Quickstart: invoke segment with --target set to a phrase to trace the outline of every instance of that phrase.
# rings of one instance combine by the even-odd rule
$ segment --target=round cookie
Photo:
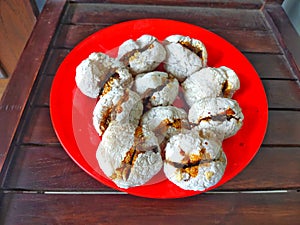
[[[137,74],[152,71],[164,60],[166,56],[166,52],[163,46],[154,36],[148,35],[143,35],[135,41],[131,39],[126,41],[119,46],[118,55],[118,59],[126,65],[129,66],[131,73]]]
[[[182,87],[184,91],[184,96],[187,103],[190,107],[194,103],[203,98],[210,97],[224,97],[231,98],[235,92],[240,88],[240,84],[239,79],[235,72],[231,69],[224,66],[218,68],[208,67],[204,68],[194,73],[190,76],[182,83]]]
[[[202,138],[196,130],[191,130],[191,131],[172,136],[166,146],[165,151],[164,173],[169,180],[178,186],[185,190],[202,191],[218,183],[218,181],[223,177],[227,162],[226,157],[222,149],[222,144],[220,140],[212,136]]]
[[[159,107],[154,107],[150,109],[150,110],[143,114],[141,121],[142,126],[146,126],[152,131],[153,131],[158,138],[159,143],[160,143],[174,135],[179,133],[183,130],[189,128],[189,124],[187,118],[187,113],[182,109],[172,106],[157,106]]]
[[[185,80],[182,84],[183,91],[185,100],[188,105],[191,106],[196,102],[202,99],[203,98],[210,97],[214,97],[223,96],[222,92],[224,84],[226,84],[227,80],[225,74],[220,72],[214,68],[208,67],[206,67],[194,73]]]
[[[76,67],[76,71],[75,80],[77,86],[81,92],[89,97],[93,98],[97,98],[104,84],[116,71],[117,69],[126,67],[122,63],[115,59],[110,57],[103,53],[94,53],[96,52],[90,54],[88,58],[84,60]],[[132,81],[132,78],[128,71],[124,71],[124,69],[122,69],[122,72],[127,74],[124,74],[124,80],[126,77],[126,83]]]
[[[135,78],[133,89],[142,96],[143,99],[150,102],[152,106],[164,106],[169,105],[173,103],[178,94],[179,86],[177,79],[168,74],[164,72],[156,71],[152,71],[154,72],[150,72],[143,74],[138,74]]]
[[[207,52],[205,47],[203,43],[196,39],[191,38],[187,36],[177,35],[171,35],[165,39],[164,44],[167,53],[166,58],[164,62],[164,66],[165,70],[173,75],[181,82],[186,78],[195,72],[204,67],[206,67],[207,63]]]
[[[93,114],[93,123],[94,127],[101,137],[109,125],[110,122],[114,121],[123,122],[121,123],[127,122],[131,123],[135,126],[137,126],[143,112],[143,105],[140,96],[135,92],[129,89],[116,88],[112,88],[106,95],[101,96],[94,109]]]
[[[231,98],[236,91],[240,88],[240,82],[238,77],[234,70],[231,69],[225,66],[222,66],[218,68],[215,68],[220,72],[225,74],[227,78],[226,82],[223,86],[222,92],[224,97]]]
[[[129,123],[119,123],[115,121],[110,123],[110,124],[103,136],[102,140],[97,150],[96,156],[100,167],[106,176],[112,179],[112,180],[118,187],[127,188],[142,185],[146,183],[156,174],[161,170],[163,163],[161,156],[160,149],[157,139],[153,133],[144,127],[136,127]]]
[[[188,113],[188,118],[189,122],[193,124],[198,130],[205,129],[210,129],[214,131],[225,138],[230,137],[237,133],[237,131],[242,127],[244,117],[242,113],[241,109],[237,101],[227,98],[218,97],[216,98],[204,98],[193,104]]]

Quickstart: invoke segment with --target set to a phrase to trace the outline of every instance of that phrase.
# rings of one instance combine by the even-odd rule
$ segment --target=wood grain
[[[38,107],[31,110],[30,117],[28,118],[28,122],[24,134],[23,132],[24,138],[19,142],[23,143],[32,144],[48,144],[59,143],[59,142],[53,129],[50,116],[49,108],[45,107]]]
[[[24,109],[32,87],[42,63],[55,29],[57,23],[60,17],[60,13],[56,13],[62,11],[65,1],[54,1],[49,0],[47,3],[36,25],[35,29],[30,38],[21,57],[17,67],[8,84],[0,103],[0,147],[0,170],[1,170],[17,127]],[[27,59],[31,59],[29,64]],[[37,49],[37,43],[39,46]]]
[[[271,110],[273,111],[269,111],[269,119],[268,126],[265,138],[263,142],[263,144],[267,145],[276,146],[300,146],[299,132],[300,124],[300,115],[299,111],[275,111]]]
[[[16,149],[12,164],[15,165],[7,171],[3,188],[15,190],[24,190],[41,191],[45,190],[52,191],[81,191],[85,192],[92,191],[113,191],[112,189],[96,181],[75,164],[63,149],[58,145],[53,146],[22,146]],[[300,164],[298,163],[300,159],[300,147],[287,148],[281,147],[262,147],[251,163],[237,176],[228,182],[213,191],[246,191],[284,189],[296,190],[300,185]]]
[[[3,79],[5,78],[0,78],[0,101],[5,90],[9,80],[8,78]]]
[[[300,110],[300,89],[298,84],[296,81],[284,80],[263,80],[263,83],[268,100],[269,108],[272,109],[287,109]]]
[[[36,22],[36,18],[30,3],[30,1],[25,1],[12,0],[8,1],[0,1],[0,50],[0,61],[4,69],[8,75],[12,75],[17,64],[20,56],[24,48],[29,37]]]
[[[282,7],[278,7],[278,4],[267,4],[266,7],[266,11],[264,11],[267,19],[271,22],[269,22],[274,28],[274,33],[277,37],[277,38],[285,53],[292,67],[295,72],[296,77],[299,81],[300,77],[300,52],[298,51],[300,48],[300,37],[296,31],[293,27],[288,17]]]
[[[2,211],[8,212],[1,219],[2,224],[11,225],[18,224],[21,220],[23,225],[40,224],[75,224],[79,225],[94,224],[99,224],[108,225],[115,224],[130,225],[141,224],[141,220],[144,225],[161,224],[171,224],[175,225],[190,224],[198,224],[200,220],[204,224],[224,224],[228,225],[235,224],[240,224],[242,219],[244,225],[263,224],[267,224],[280,225],[285,224],[294,225],[298,224],[300,209],[299,193],[295,192],[289,193],[259,194],[239,194],[235,193],[221,194],[205,194],[183,199],[163,200],[147,199],[126,195],[67,195],[20,194],[16,193],[3,195]]]
[[[295,80],[295,77],[289,65],[287,60],[284,55],[278,54],[264,54],[248,53],[244,53],[244,56],[245,55],[256,70],[259,76],[264,79],[290,79]]]
[[[167,5],[186,6],[207,7],[211,7],[218,8],[216,7],[233,8],[240,8],[255,9],[259,9],[262,5],[262,1],[258,0],[242,0],[244,1],[236,0],[196,0],[198,1],[192,0],[184,0],[180,1],[176,0],[161,0],[158,2],[156,1],[146,0],[96,0],[75,0],[72,2],[81,3],[97,3],[101,2],[106,3],[113,3],[143,5],[145,4],[150,5]]]
[[[243,28],[247,30],[270,30],[259,10],[237,9],[234,10],[225,8],[186,7],[170,6],[138,5],[109,4],[70,4],[63,19],[63,23],[74,24],[92,24],[109,25],[135,19],[150,18],[158,18],[173,19],[197,25],[206,28],[208,27],[216,29],[217,28],[233,30]]]
[[[55,75],[55,74],[61,63],[70,51],[70,49],[51,49],[51,50],[48,56],[47,54],[47,59],[45,59],[45,65],[43,68],[43,74],[50,75]]]
[[[30,105],[33,106],[38,106],[49,107],[50,96],[52,84],[54,77],[55,76],[44,75],[38,82],[35,96],[31,99],[30,100]]]
[[[211,31],[222,37],[235,46],[241,51],[244,52],[268,53],[277,54],[281,53],[280,49],[274,38],[273,34],[269,31],[245,30],[233,30],[219,29],[207,28]],[[79,42],[83,40],[87,37],[95,32],[108,26],[109,25],[63,25],[60,29],[57,39],[55,41],[54,46],[57,48],[74,48]],[[246,39],[248,41],[242,41]]]

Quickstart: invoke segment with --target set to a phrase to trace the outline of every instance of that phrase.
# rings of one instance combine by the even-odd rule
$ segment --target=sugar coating
[[[204,98],[193,104],[189,111],[188,118],[189,122],[193,124],[199,128],[197,129],[209,129],[213,130],[226,138],[230,137],[237,133],[237,131],[241,128],[243,121],[244,117],[238,102],[232,99],[226,98],[218,97],[216,98]],[[230,112],[229,111],[233,112],[230,118],[226,118],[226,112]]]
[[[166,137],[167,139],[174,135],[179,133],[183,130],[187,129],[189,126],[187,118],[187,113],[182,109],[172,106],[159,106],[151,108],[148,112],[144,113],[141,119],[141,125],[146,126],[157,135],[160,144]]]
[[[167,55],[164,63],[164,67],[166,71],[174,75],[179,81],[183,81],[187,77],[189,76],[203,67],[207,66],[207,53],[206,49],[204,45],[201,41],[191,38],[187,36],[175,35],[171,35],[165,39],[164,45],[166,50]],[[194,52],[181,44],[180,42],[187,43],[193,47],[197,49],[201,50],[201,58]]]
[[[121,123],[127,122],[131,123],[135,126],[137,126],[141,117],[143,110],[143,105],[140,96],[135,92],[129,89],[116,88],[112,88],[112,90],[100,98],[95,107],[93,113],[93,123],[94,127],[100,136],[105,132],[105,129],[101,129],[100,126],[101,124],[105,124],[109,117],[113,121],[123,122]]]
[[[94,53],[96,52],[90,54],[88,58],[82,61],[76,68],[76,72],[75,81],[77,85],[81,92],[89,97],[93,98],[97,98],[104,82],[105,82],[107,74],[111,71],[115,70],[118,68],[124,67],[124,65],[116,59],[112,58],[105,54],[101,53]]]
[[[101,141],[97,150],[96,156],[100,167],[106,176],[112,179],[118,187],[127,188],[142,185],[148,181],[161,170],[163,163],[160,153],[160,147],[154,134],[143,126],[143,139],[136,139],[135,134],[136,127],[129,123],[125,123],[111,122]],[[140,144],[139,149],[144,149],[143,152],[139,153],[132,166],[123,162],[128,152],[136,143]],[[153,148],[157,151],[152,151]]]
[[[129,66],[131,71],[137,74],[140,73],[148,72],[153,70],[164,60],[166,56],[166,52],[163,46],[154,36],[148,35],[143,35],[135,41],[131,39],[126,41],[119,46],[118,56],[117,59],[123,61],[126,54],[132,53],[128,60]]]
[[[214,159],[218,157],[222,146],[222,141],[215,135],[205,135],[199,134],[199,130],[190,130],[185,132],[174,135],[170,138],[170,140],[167,145],[165,150],[165,154],[166,160],[169,160],[173,162],[182,163],[188,163],[187,162],[183,162],[187,155],[195,154],[199,154],[199,150],[205,149],[205,159]]]
[[[239,79],[235,72],[231,69],[222,65],[221,67],[217,68],[207,67],[200,70],[196,72],[187,78],[182,84],[185,99],[188,105],[191,106],[196,102],[203,98],[212,97],[226,97],[231,98],[236,91],[240,88],[240,84]]]
[[[231,98],[236,91],[240,88],[240,81],[237,75],[234,70],[225,66],[220,66],[222,67],[216,68],[216,69],[225,74],[227,78],[227,88],[223,91],[226,92],[222,94],[224,94],[224,97],[228,97]]]
[[[179,86],[178,80],[174,78],[169,76],[166,72],[154,71],[143,74],[140,74],[135,77],[134,90],[142,96],[146,95],[145,97],[149,98],[150,102],[151,102],[152,106],[158,106],[162,105],[164,106],[172,104],[176,98],[178,94]]]
[[[227,163],[226,156],[222,149],[222,141],[233,135],[241,128],[244,117],[238,104],[235,100],[223,100],[232,97],[236,90],[240,89],[240,82],[236,73],[230,68],[223,66],[217,68],[207,67],[207,50],[201,41],[186,36],[172,35],[166,38],[162,44],[152,35],[143,35],[135,40],[129,39],[119,47],[117,59],[112,58],[102,53],[93,53],[76,68],[75,80],[78,87],[86,96],[94,98],[100,97],[93,111],[93,125],[102,139],[98,147],[96,155],[100,168],[118,187],[128,188],[146,184],[164,165],[164,172],[169,180],[183,189],[188,190],[202,191],[218,183],[223,176]],[[184,110],[171,105],[178,95],[180,84],[183,91],[184,98],[190,107],[188,115]],[[162,62],[166,72],[154,71]],[[148,99],[152,103],[143,108],[143,99]],[[165,162],[162,161],[161,150],[165,146],[164,150]]]
[[[209,67],[206,67],[194,73],[190,76],[182,83],[182,87],[184,91],[184,96],[186,101],[189,106],[191,106],[196,102],[203,98],[210,97],[215,97],[222,96],[222,90],[223,86],[227,79],[226,75],[213,68]]]
[[[107,76],[106,79],[107,80],[105,84],[108,84],[109,88],[109,89],[116,88],[121,88],[125,89],[127,88],[131,88],[133,84],[133,79],[132,75],[127,68],[123,67],[122,67],[115,69],[114,73],[110,74],[110,76]],[[104,85],[103,85],[104,87],[106,86]],[[107,90],[106,90],[104,91],[109,91]],[[101,91],[100,94],[102,94]]]
[[[186,190],[202,191],[216,184],[222,177],[227,163],[225,155],[222,150],[222,145],[219,139],[210,137],[208,138],[202,138],[196,130],[191,130],[191,131],[172,136],[165,149],[165,153],[166,159],[164,165],[164,173],[169,180],[178,186]],[[196,157],[199,161],[194,162],[193,167],[193,174],[189,173],[187,170],[183,169],[185,165],[187,165]]]

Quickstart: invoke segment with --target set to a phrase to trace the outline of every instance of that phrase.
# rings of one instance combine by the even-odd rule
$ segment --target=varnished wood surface
[[[293,54],[297,50],[288,48],[286,35],[295,40],[299,40],[290,33],[286,34],[284,30],[290,31],[291,27],[282,29],[283,25],[290,26],[285,17],[279,21],[275,14],[285,15],[277,0],[273,1],[247,0],[241,1],[215,0],[181,1],[165,0],[157,2],[145,0],[134,1],[120,0],[97,1],[91,0],[80,0],[63,2],[51,0],[47,4],[40,20],[24,53],[3,100],[0,105],[0,165],[1,171],[0,182],[1,186],[0,197],[0,224],[191,224],[299,224],[300,206],[300,102],[299,69]],[[269,113],[268,129],[259,152],[247,167],[236,177],[211,192],[187,198],[163,200],[140,198],[116,191],[96,181],[80,169],[70,158],[59,143],[52,126],[49,111],[49,99],[52,82],[59,65],[75,45],[94,32],[116,23],[134,19],[154,17],[179,20],[197,25],[213,31],[233,44],[246,56],[256,69],[262,81],[268,99]],[[28,76],[23,79],[24,73]]]
[[[61,12],[64,5],[64,1],[48,1],[48,3],[44,9],[43,14],[40,16],[35,28],[22,54],[18,64],[3,94],[0,104],[0,141],[1,145],[0,150],[0,168],[2,168],[6,157],[8,153],[10,145],[16,131],[24,109],[44,58],[50,42],[55,31],[56,24],[61,14],[54,12],[56,11]]]
[[[24,48],[34,26],[36,22],[36,18],[31,5],[30,1],[26,1],[12,0],[8,1],[2,0],[0,3],[0,53],[0,64],[6,73],[6,75],[11,75],[16,67],[20,56]]]
[[[80,225],[93,224],[109,225],[114,224],[130,225],[135,224],[170,224],[174,225],[191,224],[243,224],[247,225],[260,224],[271,224],[275,225],[290,224],[295,224],[299,217],[299,201],[292,193],[268,194],[243,193],[239,194],[235,193],[221,194],[205,194],[186,199],[162,200],[144,199],[128,195],[110,194],[101,195],[91,194],[76,195],[72,194],[65,195],[61,194],[35,194],[29,193],[25,194],[12,193],[2,196],[4,204],[9,210],[6,218],[1,218],[3,224],[17,224],[21,220],[23,225],[41,224],[76,224]],[[215,203],[219,203],[217,208]]]

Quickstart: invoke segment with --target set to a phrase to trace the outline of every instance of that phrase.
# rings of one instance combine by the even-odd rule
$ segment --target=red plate
[[[52,86],[50,98],[50,110],[52,122],[56,133],[62,145],[71,158],[86,172],[94,178],[109,187],[135,195],[152,198],[177,198],[195,195],[202,192],[183,190],[165,179],[163,173],[158,174],[150,183],[142,186],[126,189],[120,189],[109,179],[105,176],[99,167],[96,158],[96,150],[101,140],[94,129],[92,123],[92,114],[96,101],[83,95],[76,86],[74,78],[76,66],[92,52],[102,52],[115,56],[119,45],[128,39],[136,39],[144,34],[150,34],[161,40],[172,34],[180,34],[201,40],[206,46],[208,53],[208,65],[213,67],[226,66],[233,69],[240,77],[241,89],[233,96],[239,103],[245,117],[243,127],[236,135],[224,141],[223,147],[228,159],[228,164],[224,175],[220,182],[209,190],[221,185],[233,178],[247,166],[259,149],[266,131],[268,116],[268,109],[266,96],[260,78],[251,64],[235,47],[219,36],[209,31],[194,25],[176,21],[160,19],[141,19],[117,24],[101,30],[88,37],[74,48],[63,61],[57,72]]]

